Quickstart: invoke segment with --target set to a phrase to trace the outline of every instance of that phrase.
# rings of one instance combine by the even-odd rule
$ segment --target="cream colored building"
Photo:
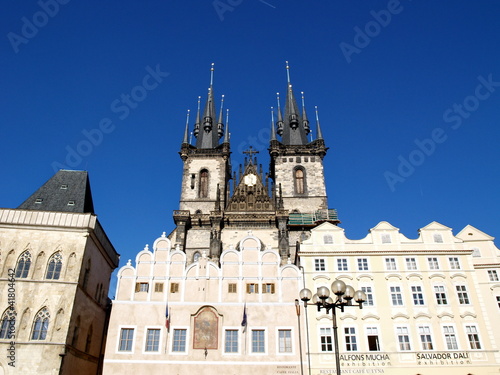
[[[496,325],[500,318],[500,250],[493,244],[493,238],[469,225],[455,236],[450,228],[434,222],[419,230],[419,238],[409,239],[387,222],[380,222],[364,239],[352,240],[345,237],[344,229],[328,223],[319,225],[311,231],[311,237],[300,245],[299,258],[305,272],[305,285],[314,293],[319,286],[330,286],[335,278],[367,293],[368,299],[363,308],[346,307],[343,313],[337,309],[339,348],[342,372],[349,373],[422,374],[498,374],[500,370],[500,330]],[[319,313],[315,305],[307,307],[311,371],[312,375],[335,373],[335,358],[333,350],[332,315],[326,315],[324,308]]]
[[[249,231],[234,232],[234,246],[228,245],[220,256],[220,265],[210,260],[204,252],[194,263],[188,262],[186,254],[178,248],[173,248],[170,240],[164,235],[155,241],[152,250],[147,247],[137,255],[134,267],[130,261],[119,270],[116,298],[113,302],[112,312],[107,341],[104,374],[160,374],[167,373],[178,374],[207,373],[226,374],[253,374],[300,373],[300,360],[299,323],[295,304],[295,300],[302,285],[301,273],[295,265],[289,264],[281,265],[279,252],[261,241],[262,233]],[[166,326],[166,313],[168,307],[169,330]]]
[[[61,170],[17,209],[0,209],[0,337],[0,374],[47,375],[98,374],[102,372],[102,360],[108,312],[108,291],[111,273],[118,266],[118,255],[106,235],[94,213],[87,172]]]

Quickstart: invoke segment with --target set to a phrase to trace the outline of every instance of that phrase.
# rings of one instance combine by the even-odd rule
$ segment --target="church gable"
[[[253,212],[274,211],[274,206],[271,198],[268,192],[268,187],[263,184],[261,176],[257,171],[256,165],[251,160],[247,165],[244,173],[241,177],[239,183],[236,187],[232,196],[226,208],[226,212]]]

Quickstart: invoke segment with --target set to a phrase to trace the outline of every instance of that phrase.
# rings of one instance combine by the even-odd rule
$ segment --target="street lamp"
[[[336,374],[340,375],[340,360],[338,344],[338,340],[336,316],[336,308],[339,308],[343,313],[346,306],[357,306],[361,309],[363,304],[366,300],[366,295],[362,290],[355,291],[353,287],[346,285],[343,281],[336,279],[331,285],[331,291],[336,297],[335,301],[330,295],[330,290],[325,286],[318,287],[317,292],[313,297],[311,290],[305,288],[300,291],[300,298],[304,303],[305,308],[309,305],[316,305],[319,312],[323,307],[327,313],[331,310],[332,311],[335,352],[336,366]],[[357,304],[353,304],[353,298],[356,303]],[[308,303],[311,299],[313,303]]]

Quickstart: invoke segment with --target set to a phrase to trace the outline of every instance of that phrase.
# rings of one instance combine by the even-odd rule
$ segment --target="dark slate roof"
[[[94,214],[94,209],[88,174],[86,171],[60,170],[24,202],[17,209],[44,211],[50,211],[80,213],[90,213]]]

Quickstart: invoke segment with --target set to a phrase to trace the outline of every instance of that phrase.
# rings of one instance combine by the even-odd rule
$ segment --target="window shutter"
[[[275,283],[271,284],[271,293],[274,294],[275,292],[275,284],[273,284]]]
[[[140,283],[136,283],[135,290],[135,292],[139,292],[140,290]]]

